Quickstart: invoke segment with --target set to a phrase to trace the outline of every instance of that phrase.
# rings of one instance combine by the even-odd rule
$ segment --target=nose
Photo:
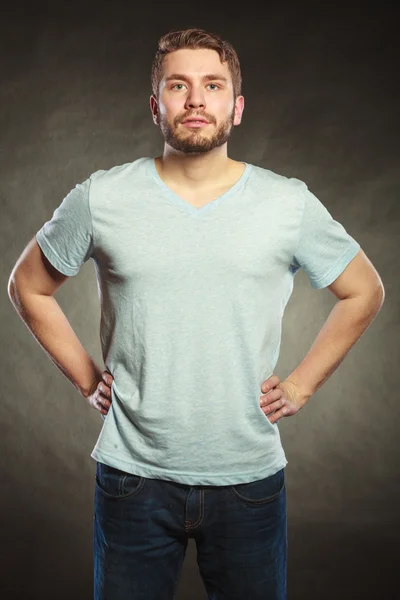
[[[199,107],[204,109],[206,105],[204,93],[200,88],[193,86],[190,91],[187,95],[185,103],[185,109],[195,108],[199,108]]]

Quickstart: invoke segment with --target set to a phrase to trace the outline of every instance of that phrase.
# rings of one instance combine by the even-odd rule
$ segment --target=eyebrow
[[[222,75],[220,74],[207,74],[203,76],[203,80],[209,81],[210,80],[219,80],[228,83],[228,79]],[[172,74],[165,79],[166,82],[173,80],[180,80],[189,81],[189,78],[183,74],[175,73],[176,74]]]

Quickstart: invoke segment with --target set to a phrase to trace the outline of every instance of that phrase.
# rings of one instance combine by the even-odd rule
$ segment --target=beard
[[[228,139],[231,134],[235,113],[235,108],[233,108],[231,115],[225,120],[219,124],[214,133],[211,137],[203,133],[203,128],[191,128],[178,129],[183,117],[177,117],[172,123],[159,114],[159,123],[165,142],[178,151],[188,154],[199,154],[208,152],[224,144]],[[211,125],[213,124],[213,120],[204,115]]]

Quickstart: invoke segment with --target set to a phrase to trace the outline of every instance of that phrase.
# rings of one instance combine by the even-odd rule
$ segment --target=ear
[[[235,103],[235,112],[234,121],[233,123],[235,126],[240,124],[241,123],[242,115],[244,108],[244,97],[241,95],[236,98]]]
[[[157,124],[158,124],[158,105],[156,97],[155,97],[153,93],[150,97],[150,106],[153,118],[154,123]]]

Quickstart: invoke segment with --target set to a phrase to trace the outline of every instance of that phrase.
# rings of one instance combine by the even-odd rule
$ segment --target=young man
[[[196,540],[200,573],[210,599],[286,599],[286,563],[287,549],[285,467],[287,463],[277,424],[280,418],[296,414],[337,367],[378,312],[385,296],[380,277],[358,244],[299,179],[284,177],[260,167],[228,158],[227,142],[233,127],[240,124],[244,108],[239,60],[232,46],[214,35],[195,29],[171,32],[160,40],[152,70],[151,113],[165,140],[162,156],[140,158],[129,163],[93,173],[70,192],[26,248],[10,276],[9,294],[20,314],[49,355],[91,405],[101,412],[105,421],[91,456],[97,461],[94,509],[94,583],[96,600],[173,599],[190,536]],[[328,287],[339,299],[305,359],[283,382],[273,372],[279,355],[282,315],[293,288],[294,275],[302,266],[315,289]],[[102,313],[100,332],[105,371],[97,366],[81,345],[52,295],[90,257],[95,263]]]

